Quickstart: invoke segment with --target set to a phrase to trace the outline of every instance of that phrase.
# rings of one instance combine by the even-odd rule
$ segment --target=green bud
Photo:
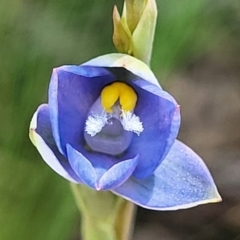
[[[143,61],[149,65],[150,59],[151,61],[152,48],[154,37],[157,15],[157,8],[155,0],[126,0],[124,4],[122,16],[121,18],[116,7],[114,9],[113,14],[114,30],[113,37],[113,41],[117,50],[122,53],[126,53],[135,57]]]
[[[126,53],[130,55],[132,54],[131,37],[131,33],[129,29],[127,24],[121,19],[117,8],[118,7],[114,6],[113,15],[113,22],[114,26],[113,41],[115,46],[118,51],[122,53]]]
[[[128,26],[131,32],[133,33],[133,32],[137,26],[142,14],[145,7],[146,1],[147,0],[127,0],[126,2],[125,0],[122,17],[124,19],[126,19]]]

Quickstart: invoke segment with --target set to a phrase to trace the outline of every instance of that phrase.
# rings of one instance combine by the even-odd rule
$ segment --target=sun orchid
[[[72,182],[86,185],[95,190],[108,190],[143,207],[158,210],[170,210],[186,208],[209,202],[216,202],[221,200],[209,171],[199,156],[185,145],[176,139],[180,124],[180,110],[179,106],[173,97],[162,89],[154,75],[147,65],[133,57],[122,54],[108,54],[89,61],[79,66],[69,65],[54,68],[49,87],[48,103],[39,106],[32,119],[30,127],[30,138],[47,164],[61,176]]]

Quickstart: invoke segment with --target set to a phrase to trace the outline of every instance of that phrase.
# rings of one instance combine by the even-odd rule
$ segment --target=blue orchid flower
[[[171,210],[187,208],[201,204],[220,201],[221,199],[210,173],[200,157],[185,145],[176,139],[180,124],[180,111],[179,106],[173,97],[162,89],[154,75],[147,65],[133,57],[122,54],[109,54],[89,61],[79,66],[69,65],[58,67],[53,70],[49,88],[48,104],[43,104],[39,106],[32,119],[30,127],[30,136],[31,140],[47,164],[60,175],[69,181],[80,184],[84,184],[96,190],[109,190],[118,195],[143,207],[158,210]]]

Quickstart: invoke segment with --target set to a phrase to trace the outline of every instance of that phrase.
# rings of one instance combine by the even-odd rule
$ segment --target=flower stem
[[[72,191],[73,191],[78,208],[81,214],[81,233],[84,240],[94,240],[98,239],[111,240],[131,240],[133,230],[136,208],[134,204],[119,197],[115,195],[109,191],[97,191],[89,188],[83,185],[71,184]]]

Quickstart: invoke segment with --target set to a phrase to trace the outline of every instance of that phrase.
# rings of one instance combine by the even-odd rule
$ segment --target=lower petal
[[[200,157],[184,144],[179,141],[175,141],[175,142],[164,160],[155,171],[153,175],[143,180],[139,180],[132,178],[129,179],[119,187],[114,189],[114,193],[123,197],[145,208],[157,210],[172,210],[183,209],[193,207],[201,204],[210,203],[221,201],[221,199],[210,173],[206,166]]]
[[[71,145],[67,144],[67,153],[69,161],[71,166],[82,181],[84,183],[90,187],[95,189],[96,187],[97,179],[97,175],[95,170],[92,165],[90,161],[79,152],[72,147]]]
[[[137,165],[138,161],[138,156],[134,157],[134,158],[121,161],[117,162],[114,164],[110,161],[106,159],[99,157],[98,160],[98,164],[92,164],[83,154],[79,152],[70,145],[67,145],[67,150],[69,161],[76,174],[78,175],[82,182],[89,186],[89,187],[93,188],[97,190],[107,190],[112,189],[120,185],[124,182],[131,176]]]
[[[136,156],[135,158],[122,161],[116,164],[107,171],[100,179],[98,183],[98,188],[102,190],[107,190],[115,188],[120,185],[124,183],[132,174],[136,167],[138,163],[139,156]]]

